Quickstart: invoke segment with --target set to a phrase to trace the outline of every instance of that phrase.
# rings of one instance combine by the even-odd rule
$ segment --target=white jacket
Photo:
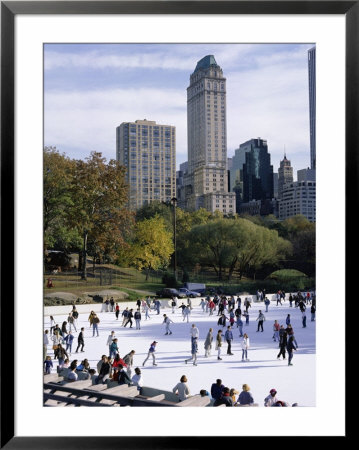
[[[115,339],[115,335],[109,335],[107,341],[107,345],[111,345],[112,343],[113,339]]]
[[[243,349],[248,349],[250,345],[249,342],[249,338],[245,338],[242,340],[241,347]]]
[[[270,394],[265,398],[264,402],[264,406],[270,407],[275,403],[278,401],[275,395],[273,398],[271,394]]]
[[[190,333],[192,337],[196,337],[199,338],[199,329],[196,327],[192,327],[190,331]]]

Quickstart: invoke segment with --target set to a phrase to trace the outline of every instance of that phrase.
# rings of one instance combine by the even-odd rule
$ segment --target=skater
[[[111,355],[111,345],[113,341],[115,338],[115,331],[111,331],[111,333],[108,337],[106,344],[107,346],[108,344],[109,351],[108,355]]]
[[[213,335],[212,334],[213,330],[214,329],[210,328],[207,334],[206,339],[204,343],[205,353],[205,357],[209,357],[211,355],[212,343],[213,339]]]
[[[245,316],[246,326],[250,325],[249,324],[249,315],[248,311],[245,310],[243,313],[244,318]]]
[[[114,312],[114,305],[115,303],[113,297],[111,297],[110,300],[110,311],[113,312]]]
[[[187,323],[189,323],[189,321],[190,309],[188,305],[186,306],[185,307],[183,311],[183,320],[184,322],[187,318]]]
[[[66,343],[66,351],[68,351],[68,349],[71,356],[72,351],[72,345],[74,338],[71,331],[69,331],[69,332],[65,338],[64,340]]]
[[[199,306],[201,306],[203,314],[205,311],[206,303],[204,299],[202,298]]]
[[[293,299],[293,297],[291,293],[290,292],[289,299],[290,307],[292,307]]]
[[[229,315],[229,319],[231,327],[233,327],[235,319],[235,315],[233,311],[233,309],[231,309]]]
[[[279,290],[278,293],[276,295],[276,306],[278,306],[278,302],[282,307],[281,298],[281,294]]]
[[[231,330],[231,326],[228,326],[226,331],[225,334],[225,338],[227,342],[227,355],[233,355],[233,353],[231,351],[231,346],[233,339],[233,334]]]
[[[90,328],[92,327],[93,323],[93,318],[95,314],[95,312],[93,311],[91,311],[89,316],[88,319],[88,320],[90,324]]]
[[[175,308],[177,304],[174,297],[172,297],[171,305],[172,307],[172,314],[176,313],[175,312]]]
[[[45,330],[43,337],[43,358],[45,361],[47,354],[47,346],[49,345],[48,330]]]
[[[177,308],[182,310],[182,316],[184,316],[184,310],[186,309],[186,305],[184,305],[183,301],[182,304]]]
[[[117,344],[118,340],[117,338],[114,338],[110,346],[110,350],[109,357],[110,359],[115,358],[115,356],[119,353],[119,349]]]
[[[306,316],[305,309],[302,313],[302,328],[306,328]]]
[[[243,337],[243,322],[240,315],[239,317],[238,315],[237,322],[237,326],[239,329],[239,337]]]
[[[289,324],[286,329],[288,340],[290,336],[293,336],[294,340],[294,342],[297,348],[298,348],[298,345],[294,335],[294,329],[293,329],[291,324]]]
[[[77,331],[74,321],[74,318],[71,312],[70,312],[68,316],[67,321],[69,325],[69,331],[72,331],[72,328],[74,328],[76,333]]]
[[[153,365],[156,366],[157,366],[155,358],[156,344],[158,343],[157,341],[153,341],[149,349],[147,357],[144,361],[143,364],[144,367],[145,365],[145,364],[149,358],[151,355],[153,360]]]
[[[186,359],[185,361],[186,365],[189,361],[193,360],[193,365],[196,366],[197,366],[197,361],[198,343],[198,338],[192,336],[191,343],[191,357],[190,359]]]
[[[289,325],[291,321],[290,316],[290,314],[288,314],[286,318],[286,325],[288,326]]]
[[[155,304],[155,308],[157,312],[157,315],[161,314],[160,313],[161,302],[157,299],[156,298],[154,302]]]
[[[221,353],[222,341],[222,330],[218,330],[218,332],[216,338],[216,347],[215,347],[218,352],[217,357],[218,360],[222,360],[221,356],[220,358]]]
[[[277,392],[275,389],[271,389],[270,392],[270,393],[264,400],[264,406],[266,407],[270,407],[278,401],[276,397]]]
[[[164,319],[162,323],[166,324],[166,331],[165,335],[172,334],[172,331],[170,329],[170,323],[173,323],[173,321],[165,314],[163,315]]]
[[[145,314],[145,320],[150,319],[150,317],[149,312],[150,308],[147,303],[147,301],[144,306]]]
[[[288,366],[292,366],[293,364],[291,363],[293,356],[293,351],[296,351],[297,349],[297,348],[294,343],[294,336],[290,336],[292,337],[289,337],[287,345],[288,357]]]
[[[120,310],[120,308],[117,302],[115,305],[115,313],[116,319],[117,321],[119,316]]]
[[[259,309],[259,314],[256,320],[258,320],[258,324],[257,331],[258,333],[260,328],[261,328],[261,332],[263,332],[263,322],[265,321],[265,317],[263,313]]]
[[[62,324],[61,330],[62,336],[64,339],[68,333],[67,329],[66,325],[67,327],[67,323],[65,320]]]
[[[84,352],[84,344],[85,346],[84,339],[84,328],[81,328],[80,332],[77,339],[77,347],[75,353],[78,353],[78,351],[81,345],[81,352]]]
[[[312,322],[316,320],[315,319],[316,308],[315,304],[312,303],[311,310],[311,320]]]
[[[244,333],[243,339],[241,344],[242,352],[242,362],[247,361],[249,361],[248,356],[248,349],[250,345],[249,342],[249,338],[247,334],[248,333]]]
[[[226,321],[228,318],[222,313],[217,322],[217,323],[218,326],[222,326],[224,328],[226,325]]]
[[[55,325],[55,321],[53,317],[53,316],[50,315],[50,335],[51,337],[53,335],[53,331],[55,327],[56,323]]]
[[[183,401],[190,395],[190,391],[186,383],[188,382],[187,378],[184,374],[181,378],[179,383],[174,387],[172,391],[177,395],[179,396],[179,402]]]
[[[279,348],[280,350],[277,356],[277,359],[280,359],[281,354],[282,355],[284,360],[286,359],[286,355],[287,337],[287,333],[283,325],[281,325],[279,333]]]
[[[191,338],[192,342],[196,337],[198,340],[199,336],[199,330],[194,323],[193,325],[192,323],[192,326],[190,330]]]
[[[133,309],[130,309],[127,314],[127,321],[125,323],[124,327],[128,326],[126,325],[129,324],[130,324],[130,328],[134,327],[133,326],[132,317],[133,319]]]
[[[213,315],[213,311],[215,310],[215,304],[213,300],[210,300],[208,306],[210,311],[209,314],[210,316]]]
[[[132,375],[132,368],[134,364],[133,360],[135,352],[135,350],[131,350],[129,353],[124,356],[123,360],[127,366],[127,373],[130,378]]]
[[[141,321],[141,316],[140,309],[139,307],[135,313],[134,312],[134,317],[136,324],[136,331],[137,329],[139,330],[141,329],[140,325]]]
[[[280,325],[277,320],[275,320],[273,326],[273,333],[274,331],[273,338],[274,342],[279,342],[279,337]]]
[[[124,326],[127,321],[128,313],[129,313],[128,308],[127,306],[124,311],[123,309],[122,315],[123,319],[121,326]]]
[[[247,313],[250,306],[251,308],[251,303],[247,297],[246,296],[244,303],[245,309],[246,307],[246,311]]]
[[[243,384],[242,388],[242,392],[239,395],[237,401],[238,404],[242,406],[245,405],[250,405],[254,403],[254,400],[251,393],[248,391],[250,391],[250,387],[246,384]]]
[[[58,364],[58,370],[60,370],[63,368],[65,356],[66,354],[66,358],[70,358],[69,357],[66,351],[62,346],[60,343],[58,346],[57,352]]]
[[[266,297],[264,301],[264,303],[266,307],[265,313],[266,312],[268,312],[268,308],[270,304],[270,300]]]
[[[97,334],[97,338],[99,336],[98,327],[99,322],[100,324],[100,320],[96,314],[94,314],[93,317],[92,321],[93,327],[93,338],[95,335],[95,330]]]
[[[191,312],[192,310],[192,302],[189,296],[187,299],[187,305],[189,308]]]

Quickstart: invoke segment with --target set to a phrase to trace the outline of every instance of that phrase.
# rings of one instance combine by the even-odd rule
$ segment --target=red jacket
[[[127,367],[127,365],[124,361],[123,359],[119,358],[117,362],[115,359],[112,365],[112,367],[118,367],[120,365],[124,366],[122,367]]]

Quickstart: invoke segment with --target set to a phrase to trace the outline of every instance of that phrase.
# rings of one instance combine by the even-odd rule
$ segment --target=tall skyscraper
[[[153,121],[149,121],[145,119],[132,122],[126,122],[121,124],[116,130],[116,158],[127,168],[126,179],[129,186],[129,206],[132,210],[136,210],[143,205],[155,200],[162,201],[169,201],[176,196],[176,162],[175,158],[176,140],[175,127],[168,125],[160,125]]]
[[[308,52],[308,68],[309,90],[309,108],[310,130],[310,151],[311,169],[316,169],[316,47],[312,47]]]
[[[282,198],[278,200],[278,219],[283,220],[296,215],[304,215],[309,221],[314,222],[316,221],[316,181],[297,181],[285,185],[282,194]]]
[[[278,170],[278,198],[282,197],[283,186],[287,183],[292,183],[293,181],[293,168],[292,168],[290,160],[287,159],[285,154],[284,156],[284,160],[280,161],[280,166]]]
[[[226,214],[235,213],[235,193],[228,193],[227,153],[226,118],[226,80],[223,76],[223,71],[216,61],[213,55],[207,55],[198,62],[196,67],[190,78],[190,84],[187,90],[187,122],[188,144],[188,171],[185,177],[186,207],[192,211],[203,207],[212,212],[218,210]]]
[[[260,138],[256,139],[252,139],[240,145],[240,148],[245,156],[245,161],[243,165],[243,202],[248,202],[252,200],[272,200],[274,195],[273,192],[273,167],[270,163],[270,155],[268,151],[267,141]]]

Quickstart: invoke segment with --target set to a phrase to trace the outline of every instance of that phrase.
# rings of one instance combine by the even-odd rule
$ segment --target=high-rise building
[[[278,217],[280,220],[284,220],[290,217],[300,214],[305,216],[309,221],[314,222],[316,221],[316,181],[298,181],[284,185],[282,193],[282,197],[278,202]]]
[[[207,55],[198,62],[194,71],[190,77],[190,84],[187,90],[187,122],[188,144],[188,170],[184,180],[185,184],[186,207],[190,210],[195,210],[203,207],[211,211],[219,210],[225,214],[235,214],[235,193],[228,193],[227,152],[226,119],[226,80],[223,76],[223,71],[216,61],[213,55]]]
[[[285,184],[293,182],[293,168],[292,168],[290,160],[287,159],[285,154],[284,156],[284,160],[280,161],[280,166],[278,170],[278,198],[281,198],[282,194],[283,187]]]
[[[240,145],[245,154],[245,162],[243,165],[243,202],[248,202],[252,200],[272,200],[274,196],[273,193],[273,167],[270,163],[270,155],[268,151],[267,141],[260,138],[256,139],[252,139]]]
[[[273,194],[274,198],[278,198],[278,173],[273,173]]]
[[[308,68],[309,90],[309,108],[310,130],[310,151],[311,169],[316,169],[316,47],[312,47],[308,52]]]
[[[134,210],[155,200],[167,202],[176,196],[176,162],[175,158],[176,140],[175,127],[168,125],[160,125],[153,121],[149,121],[145,119],[132,122],[126,122],[121,124],[116,130],[116,154],[117,160],[127,168],[126,180],[129,185],[129,207]]]
[[[301,169],[297,171],[297,181],[316,181],[316,171],[317,170],[308,168],[306,169]]]

